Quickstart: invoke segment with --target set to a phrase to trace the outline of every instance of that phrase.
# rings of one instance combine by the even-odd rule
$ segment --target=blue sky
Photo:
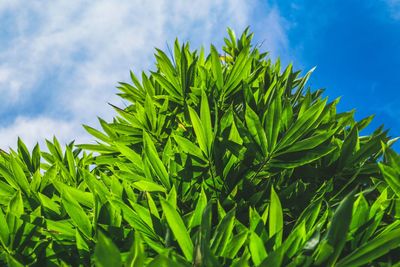
[[[360,119],[371,114],[376,114],[375,120],[367,130],[371,131],[382,124],[391,129],[390,133],[394,136],[400,136],[400,1],[367,1],[363,0],[341,1],[326,0],[317,5],[315,1],[293,1],[289,4],[280,6],[281,15],[291,22],[292,27],[287,30],[291,54],[295,58],[297,63],[307,69],[316,64],[317,69],[311,81],[311,86],[326,88],[326,95],[332,98],[341,96],[340,110],[356,109],[356,118]],[[396,148],[400,148],[397,143]]]
[[[273,58],[280,57],[285,64],[292,61],[297,69],[307,70],[317,65],[309,84],[314,88],[326,88],[326,95],[332,100],[341,95],[340,110],[345,111],[355,108],[359,119],[371,114],[377,114],[370,130],[382,124],[389,128],[392,136],[400,136],[400,35],[400,0],[261,1],[221,0],[169,1],[165,0],[143,1],[135,0],[63,1],[37,1],[1,0],[0,5],[0,93],[2,100],[0,107],[0,148],[15,147],[17,136],[21,136],[30,147],[54,134],[64,143],[74,139],[78,142],[90,141],[90,137],[82,130],[81,123],[97,126],[96,115],[109,119],[115,114],[106,102],[122,105],[121,100],[115,97],[117,81],[129,81],[129,69],[137,72],[152,68],[154,47],[165,48],[167,42],[172,43],[175,37],[192,43],[192,47],[207,46],[211,43],[221,47],[226,27],[231,27],[239,34],[248,24],[255,33],[255,41],[263,44],[262,49],[270,51]]]

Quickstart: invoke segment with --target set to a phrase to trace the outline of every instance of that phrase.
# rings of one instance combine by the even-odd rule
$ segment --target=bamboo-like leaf
[[[131,267],[140,267],[144,266],[145,260],[145,256],[144,247],[142,243],[142,240],[139,234],[136,232],[134,236],[134,241],[129,252],[128,258],[126,260],[125,265]]]
[[[23,267],[24,265],[22,264],[16,259],[11,255],[9,254],[6,255],[7,262],[7,266],[12,267]]]
[[[271,201],[269,209],[269,236],[272,237],[276,235],[275,243],[276,247],[280,246],[282,241],[283,219],[283,213],[281,204],[278,196],[275,191],[273,187],[271,187],[271,192],[270,199]]]
[[[83,237],[81,235],[78,229],[76,229],[76,246],[79,252],[86,252],[86,253],[90,251],[89,247],[87,243]]]
[[[314,122],[318,120],[319,117],[324,109],[326,104],[326,100],[318,101],[305,111],[302,117],[298,118],[296,122],[290,127],[284,136],[280,141],[278,145],[278,148],[288,146],[296,142],[304,133],[308,128],[312,126]]]
[[[339,168],[343,168],[345,166],[349,163],[351,158],[355,152],[359,149],[359,136],[357,127],[353,127],[348,135],[344,141],[342,147],[342,151],[341,156],[339,160]]]
[[[96,263],[96,266],[108,267],[113,266],[117,267],[122,266],[122,262],[120,253],[118,249],[112,241],[112,240],[107,237],[100,231],[99,230],[97,237],[98,238],[94,254],[94,259]]]
[[[211,61],[212,71],[214,78],[216,81],[216,85],[219,91],[221,91],[223,87],[223,76],[221,64],[218,53],[216,49],[212,44],[211,46]]]
[[[62,194],[62,202],[65,209],[68,214],[72,219],[85,236],[90,239],[92,235],[92,227],[89,219],[85,211],[84,210],[74,198],[66,191],[65,190]]]
[[[212,239],[211,240],[211,250],[214,254],[218,255],[223,253],[232,235],[232,231],[234,226],[235,216],[235,210],[234,208],[228,212],[223,218],[217,226],[214,234]]]
[[[75,159],[73,155],[73,153],[71,147],[67,146],[65,151],[66,155],[66,157],[68,165],[68,170],[70,175],[75,179],[76,177],[76,168]]]
[[[10,231],[4,214],[1,208],[0,210],[0,240],[3,247],[7,247],[9,243],[10,233]]]
[[[278,97],[271,103],[266,113],[265,118],[264,126],[267,138],[267,143],[269,144],[268,149],[269,152],[272,152],[276,145],[281,126],[281,119],[282,107],[280,98]]]
[[[34,147],[34,148],[32,152],[32,162],[33,170],[34,172],[38,170],[40,167],[40,163],[41,157],[39,144],[37,143]]]
[[[81,204],[87,206],[85,207],[93,208],[94,202],[93,196],[91,193],[82,191],[74,187],[69,186],[63,183],[55,181],[56,182],[53,182],[54,187],[61,193],[59,194],[64,194],[66,191],[68,195],[69,195],[76,201]]]
[[[248,232],[246,231],[241,231],[241,232],[236,235],[237,236],[232,237],[231,241],[228,243],[224,251],[223,256],[228,258],[233,259],[236,257],[237,257],[238,253],[240,250],[244,245],[248,237]]]
[[[191,154],[201,159],[205,159],[204,158],[202,151],[203,150],[200,150],[198,146],[197,146],[189,140],[185,138],[178,135],[174,135],[173,137],[180,148],[183,152]]]
[[[304,151],[315,148],[330,138],[336,131],[336,129],[333,129],[328,131],[316,134],[312,136],[299,141],[288,147],[284,148],[281,147],[278,152],[274,154],[275,157],[284,154]]]
[[[169,179],[169,176],[166,169],[161,160],[157,154],[157,151],[153,142],[150,138],[146,132],[143,132],[144,150],[146,156],[149,160],[151,164],[152,167],[160,180],[161,183],[165,186],[168,191],[171,187]]]
[[[192,107],[188,106],[189,113],[193,128],[200,148],[207,157],[209,156],[208,143],[206,134],[203,126],[201,121],[196,112]]]
[[[161,205],[165,216],[169,226],[173,233],[181,249],[187,260],[191,261],[193,257],[193,244],[191,240],[186,227],[181,217],[177,211],[172,207],[170,203],[165,200],[161,199]]]
[[[195,207],[195,209],[191,218],[189,221],[188,228],[190,229],[197,226],[201,224],[201,219],[205,208],[207,204],[207,197],[203,189],[202,187],[197,203]]]
[[[30,172],[33,172],[33,169],[31,157],[29,152],[26,146],[22,140],[18,137],[18,142],[17,140],[18,148],[18,152],[22,157],[23,160]]]
[[[400,173],[391,167],[383,164],[382,163],[378,163],[378,165],[382,173],[385,180],[390,187],[397,196],[400,197],[400,181],[399,176],[400,178]]]
[[[48,197],[46,195],[42,194],[39,191],[38,196],[41,203],[44,208],[53,212],[56,214],[61,215],[61,212],[60,207],[58,204]]]
[[[207,148],[208,153],[211,153],[211,149],[213,142],[213,137],[212,126],[210,110],[207,96],[204,90],[202,90],[201,102],[200,113],[200,117],[201,123],[206,140]]]
[[[323,146],[307,151],[303,151],[301,154],[297,153],[292,154],[290,153],[279,156],[270,160],[269,163],[272,167],[281,168],[293,168],[298,167],[317,160],[331,153],[337,149],[337,147],[330,145]]]
[[[354,192],[351,192],[341,201],[333,216],[332,220],[325,239],[322,243],[325,247],[329,247],[329,253],[317,260],[317,262],[323,262],[327,259],[327,266],[331,266],[335,264],[341,254],[344,247],[346,241],[347,235],[351,221],[353,204],[354,200]],[[324,250],[324,247],[319,248]]]
[[[156,242],[160,241],[159,240],[159,237],[155,234],[154,229],[153,229],[133,210],[127,205],[120,200],[116,199],[115,199],[111,201],[112,204],[121,208],[123,215],[124,220],[127,221],[132,228],[138,231],[142,234],[143,238],[147,238],[148,240],[152,240]]]
[[[157,117],[155,107],[153,101],[150,96],[147,93],[144,106],[146,112],[146,116],[148,119],[150,123],[150,129],[156,129]]]
[[[225,95],[226,96],[230,96],[232,95],[237,91],[235,90],[240,83],[243,79],[244,76],[247,75],[250,70],[252,58],[249,57],[248,52],[248,48],[246,48],[241,51],[236,60],[233,67],[228,76],[224,87]]]
[[[12,156],[10,160],[11,162],[11,166],[13,175],[15,180],[23,191],[26,193],[30,191],[29,188],[29,184],[25,174],[23,170],[16,159],[13,157]]]
[[[134,182],[132,183],[132,187],[133,187],[140,190],[140,191],[155,192],[166,192],[166,188],[162,186],[151,181],[144,180],[140,180],[136,182]]]
[[[14,195],[10,200],[6,214],[7,216],[6,218],[9,229],[12,236],[11,235],[12,239],[15,235],[22,222],[21,222],[19,218],[24,212],[24,205],[21,193],[20,191],[16,191]]]
[[[400,246],[399,242],[400,238],[400,228],[392,231],[385,233],[373,239],[368,242],[357,248],[350,254],[338,262],[336,266],[340,267],[349,266],[363,266],[384,255],[388,253],[392,250]]]
[[[251,106],[246,106],[246,109],[245,118],[248,129],[251,135],[260,148],[265,157],[268,153],[268,145],[266,135],[261,124],[260,120],[258,116],[250,107]]]
[[[161,75],[157,73],[152,73],[152,75],[157,82],[161,85],[163,89],[167,91],[170,96],[171,96],[170,99],[171,100],[177,103],[181,104],[182,98],[181,94],[166,78]]]
[[[110,138],[108,136],[96,129],[87,125],[83,125],[83,126],[88,133],[102,141],[108,143],[110,142]]]
[[[258,266],[267,256],[268,255],[266,251],[265,246],[262,240],[256,233],[252,232],[250,233],[249,244],[249,249],[251,254],[252,260],[253,261],[255,266]]]
[[[142,160],[139,154],[137,153],[133,150],[122,144],[120,144],[116,143],[115,146],[119,151],[122,155],[123,155],[138,168],[141,169],[142,167]]]

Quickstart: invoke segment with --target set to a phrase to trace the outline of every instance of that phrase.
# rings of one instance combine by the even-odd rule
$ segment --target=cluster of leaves
[[[173,55],[167,56],[161,49],[156,52],[156,71],[138,78],[131,72],[132,84],[120,83],[120,96],[130,103],[124,108],[114,107],[118,114],[111,123],[100,119],[102,132],[86,125],[85,129],[97,139],[96,144],[68,145],[63,150],[57,140],[47,141],[48,152],[41,152],[37,145],[31,153],[19,139],[17,151],[0,152],[0,261],[11,266],[80,266],[303,266],[399,266],[400,256],[400,156],[389,147],[396,139],[390,139],[382,127],[365,137],[358,133],[368,125],[372,116],[356,122],[352,112],[337,113],[336,108],[338,101],[329,102],[321,97],[322,90],[313,91],[305,85],[312,71],[303,76],[290,65],[282,71],[279,60],[275,64],[251,45],[252,35],[246,30],[239,39],[229,30],[221,56],[213,45],[206,57],[204,51],[191,51],[188,44],[181,45],[175,42]]]

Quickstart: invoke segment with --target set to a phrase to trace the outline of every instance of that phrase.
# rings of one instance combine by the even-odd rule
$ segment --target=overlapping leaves
[[[110,123],[100,119],[101,131],[86,125],[86,130],[96,138],[96,143],[76,146],[71,142],[63,150],[56,138],[47,142],[47,152],[42,152],[37,145],[31,153],[20,139],[17,151],[0,152],[0,262],[12,266],[82,265],[111,266],[361,266],[368,265],[392,266],[399,261],[400,218],[400,156],[389,147],[394,142],[381,127],[365,137],[359,135],[373,117],[356,122],[352,112],[338,113],[336,107],[338,100],[331,102],[321,97],[322,90],[312,90],[305,85],[313,69],[303,76],[290,65],[282,71],[279,60],[275,64],[251,44],[252,34],[247,30],[238,38],[230,29],[221,53],[212,45],[209,54],[190,50],[188,43],[181,46],[176,40],[171,56],[160,50],[156,52],[156,69],[148,74],[143,73],[140,79],[131,72],[132,84],[120,83],[121,97],[131,103],[123,109],[114,107],[118,115]]]

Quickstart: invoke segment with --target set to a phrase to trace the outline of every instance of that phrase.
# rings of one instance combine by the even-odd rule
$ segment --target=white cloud
[[[400,20],[400,0],[385,0],[388,6],[390,12],[393,19],[398,20]]]
[[[17,117],[14,122],[6,127],[0,128],[0,147],[3,149],[7,149],[11,147],[15,148],[17,143],[17,138],[21,137],[25,144],[31,149],[38,141],[41,147],[45,147],[45,139],[52,140],[53,136],[55,135],[61,144],[66,144],[73,140],[73,136],[79,136],[81,142],[89,141],[89,137],[84,133],[82,129],[77,130],[76,126],[78,122],[70,121],[66,121],[44,117],[28,118],[30,117]],[[41,140],[36,139],[40,135]]]
[[[181,41],[192,41],[192,47],[212,43],[221,44],[227,25],[239,31],[249,25],[267,40],[263,48],[271,51],[275,55],[286,50],[287,42],[283,22],[278,9],[256,1],[226,0],[200,0],[190,1],[178,0],[174,1],[160,0],[146,1],[142,0],[98,1],[17,1],[0,1],[0,24],[8,12],[13,17],[6,27],[12,27],[12,35],[6,38],[7,43],[0,51],[0,93],[6,101],[0,109],[0,118],[6,112],[12,114],[17,107],[23,105],[36,105],[40,117],[36,118],[21,117],[0,131],[0,139],[9,141],[15,140],[18,133],[17,128],[22,134],[24,126],[36,129],[26,133],[22,137],[32,140],[41,140],[49,131],[68,139],[81,138],[81,123],[94,123],[97,115],[110,119],[114,114],[107,102],[121,104],[120,100],[115,96],[117,81],[129,81],[129,70],[133,68],[135,72],[152,68],[154,47],[165,47],[166,42],[172,43],[177,35]],[[69,117],[70,121],[46,119],[51,112],[51,117]],[[63,132],[59,132],[58,122],[66,127]],[[46,131],[39,130],[40,123],[44,123]],[[258,18],[252,18],[256,11]],[[7,144],[3,140],[0,147]]]

